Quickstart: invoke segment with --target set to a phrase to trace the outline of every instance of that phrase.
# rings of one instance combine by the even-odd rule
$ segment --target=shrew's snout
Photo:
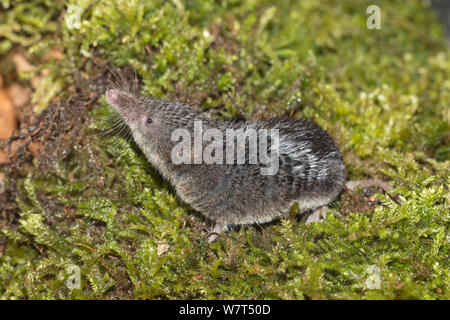
[[[120,90],[114,89],[108,89],[106,92],[106,96],[108,100],[109,103],[115,106],[118,106],[120,102]]]
[[[109,103],[118,111],[122,114],[130,111],[130,107],[134,106],[135,105],[135,101],[133,96],[126,92],[119,89],[108,89],[106,92],[106,96]]]
[[[133,95],[129,93],[119,89],[108,89],[105,94],[107,99],[109,103],[121,116],[128,124],[132,123],[138,120],[139,113],[139,105],[137,104]]]

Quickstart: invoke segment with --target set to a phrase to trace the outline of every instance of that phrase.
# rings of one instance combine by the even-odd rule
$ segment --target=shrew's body
[[[297,201],[300,212],[318,209],[332,202],[342,190],[345,183],[345,168],[341,154],[335,143],[327,133],[315,124],[307,120],[286,118],[277,118],[264,121],[214,121],[190,106],[182,103],[162,100],[113,89],[107,91],[107,98],[128,125],[135,140],[149,160],[174,186],[181,199],[216,223],[213,232],[218,233],[226,229],[228,225],[243,224],[264,223],[287,214],[293,203]],[[227,130],[234,129],[236,142],[246,138],[244,133],[253,128],[257,132],[274,130],[278,133],[277,146],[277,171],[271,174],[262,174],[262,169],[267,168],[267,164],[248,162],[251,151],[246,145],[246,162],[238,165],[237,160],[221,164],[193,163],[176,164],[173,160],[173,149],[176,143],[171,138],[174,131],[178,129],[186,130],[193,138],[195,134],[194,124],[197,120],[201,122],[203,131],[214,129],[223,134],[224,140]],[[272,151],[271,146],[274,141],[270,140],[266,147]],[[194,159],[200,155],[193,154]]]

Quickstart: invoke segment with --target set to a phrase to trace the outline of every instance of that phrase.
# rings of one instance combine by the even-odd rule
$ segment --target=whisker
[[[112,86],[113,88],[117,88],[120,89],[120,85],[116,82],[110,79],[108,79],[108,80]]]
[[[139,91],[136,91],[137,87],[137,84],[138,82],[136,69],[137,68],[133,67],[134,68],[134,72],[133,87],[133,93],[137,93]]]
[[[113,128],[109,128],[108,130],[101,132],[98,134],[97,135],[97,136],[102,137],[106,136],[113,133],[119,129],[119,127],[115,127]]]
[[[121,76],[122,81],[126,86],[123,90],[129,93],[130,93],[130,90],[129,81],[127,81],[123,75],[121,70],[119,70],[119,73],[118,71],[120,78]]]
[[[122,89],[122,86],[120,84],[122,80],[123,82],[123,77],[122,79],[120,78],[119,77],[116,72],[114,72],[111,68],[110,69],[106,63],[105,66],[114,77],[117,80],[112,83],[116,84],[117,88]]]
[[[153,71],[151,79],[151,82],[153,80],[154,76],[159,65],[159,61]]]
[[[99,133],[97,133],[94,135],[101,137],[107,136],[116,132],[116,133],[122,130],[124,126],[126,126],[125,122],[123,120],[117,112],[113,112],[112,114],[109,114],[102,117],[103,119],[99,120],[107,127],[105,129],[101,128]]]

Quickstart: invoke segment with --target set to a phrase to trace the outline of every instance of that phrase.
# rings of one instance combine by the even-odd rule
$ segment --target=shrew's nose
[[[119,90],[115,89],[108,89],[106,93],[107,98],[109,101],[110,102],[114,104],[117,104],[119,99]]]

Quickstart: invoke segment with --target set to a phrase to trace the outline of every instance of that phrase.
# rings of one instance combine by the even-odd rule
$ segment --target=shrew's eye
[[[148,124],[151,124],[153,122],[152,118],[148,118],[147,121]]]

